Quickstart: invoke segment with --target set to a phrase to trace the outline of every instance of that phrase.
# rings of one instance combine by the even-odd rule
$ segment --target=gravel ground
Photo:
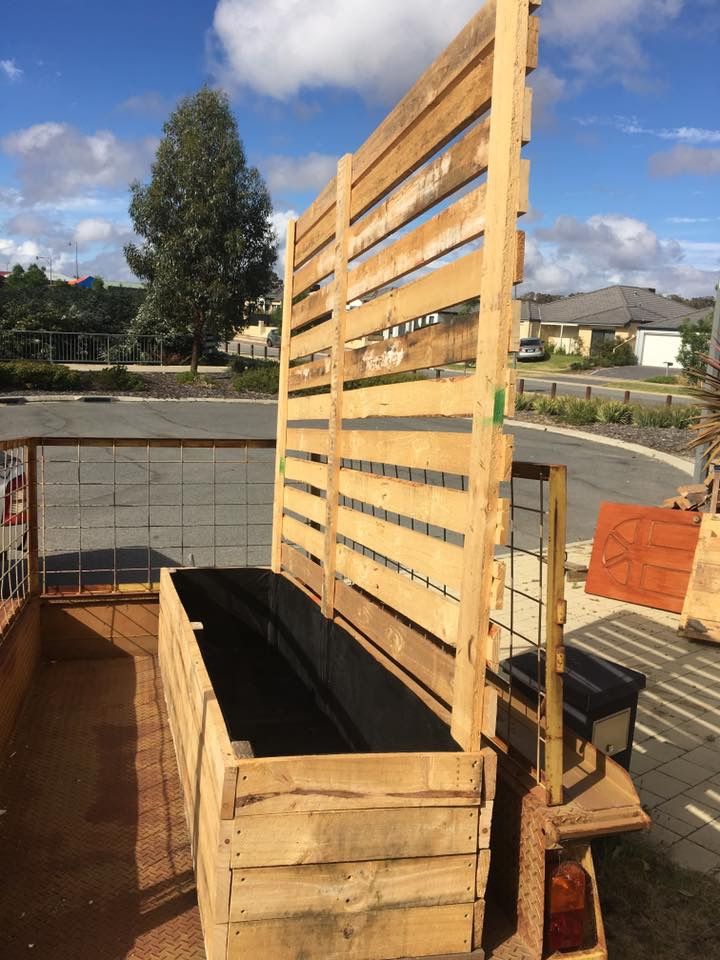
[[[694,452],[687,447],[692,435],[692,431],[673,428],[641,427],[633,425],[611,424],[594,424],[577,426],[561,423],[553,418],[523,411],[514,413],[513,419],[522,422],[542,424],[557,427],[562,427],[642,445],[660,451],[682,457],[689,460],[694,460]]]

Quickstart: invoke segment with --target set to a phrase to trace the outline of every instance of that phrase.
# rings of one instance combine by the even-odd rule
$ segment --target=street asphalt
[[[0,435],[4,438],[31,436],[61,437],[186,438],[198,439],[273,438],[275,433],[276,406],[271,403],[181,401],[177,402],[147,401],[100,403],[65,401],[0,407]],[[592,539],[599,505],[604,500],[655,505],[672,494],[680,483],[687,482],[687,475],[674,466],[629,449],[597,443],[593,439],[570,437],[552,432],[514,426],[510,431],[515,437],[515,459],[543,463],[567,464],[569,480],[569,542]],[[447,419],[439,428],[437,420],[395,421],[388,419],[364,422],[364,427],[374,429],[393,429],[444,430],[461,434],[469,432],[469,421]],[[181,520],[183,524],[192,523],[192,515],[185,514]],[[167,505],[174,504],[182,498],[171,497]]]

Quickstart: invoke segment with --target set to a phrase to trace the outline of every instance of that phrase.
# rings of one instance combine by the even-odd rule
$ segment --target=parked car
[[[11,599],[18,583],[22,578],[27,532],[26,528],[25,475],[22,461],[7,451],[0,451],[0,601]]]
[[[276,328],[271,328],[268,332],[266,340],[267,347],[275,347],[279,348],[281,343],[281,336],[280,331]]]
[[[544,360],[546,355],[544,341],[539,338],[520,338],[519,350],[516,358],[521,361],[534,360]]]

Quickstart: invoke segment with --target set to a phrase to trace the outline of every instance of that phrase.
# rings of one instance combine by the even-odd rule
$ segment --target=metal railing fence
[[[43,331],[0,331],[0,360],[28,360],[55,363],[85,363],[111,365],[120,364],[124,365],[135,364],[162,365],[164,361],[163,337],[150,335],[130,338],[122,334],[110,334]]]

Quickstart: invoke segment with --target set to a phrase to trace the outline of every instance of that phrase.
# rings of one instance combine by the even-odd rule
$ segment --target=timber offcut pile
[[[716,514],[718,507],[718,493],[720,486],[720,471],[712,469],[704,482],[687,484],[679,486],[675,495],[663,501],[662,506],[666,508],[696,512],[705,511]]]

